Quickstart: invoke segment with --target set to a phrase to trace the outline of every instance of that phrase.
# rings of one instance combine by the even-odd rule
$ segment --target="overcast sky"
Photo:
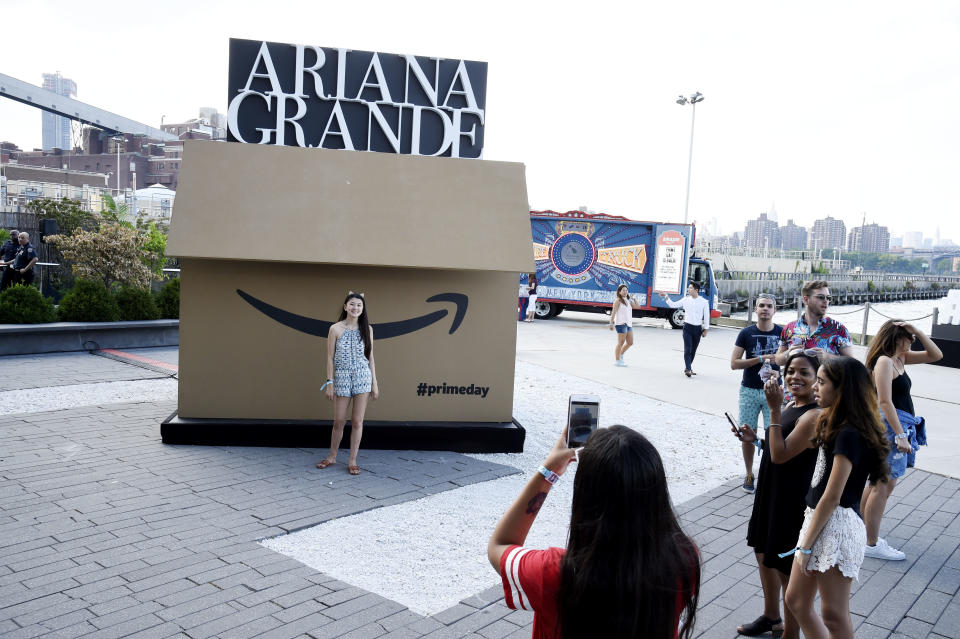
[[[960,5],[946,0],[914,2],[601,2],[497,2],[286,2],[86,2],[2,0],[0,37],[0,72],[39,85],[44,72],[58,71],[78,84],[77,99],[153,126],[195,117],[201,105],[225,111],[229,37],[489,61],[484,159],[525,163],[531,208],[563,211],[581,207],[636,219],[683,220],[692,107],[676,105],[677,95],[702,91],[706,100],[697,106],[689,216],[703,226],[716,218],[722,233],[742,230],[746,220],[774,208],[781,225],[789,218],[809,227],[816,218],[833,215],[854,226],[865,220],[889,226],[894,237],[911,230],[960,242]],[[0,137],[27,149],[41,146],[40,111],[0,98]]]

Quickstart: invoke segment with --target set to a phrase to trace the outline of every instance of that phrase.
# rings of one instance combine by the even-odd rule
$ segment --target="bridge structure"
[[[905,249],[902,255],[907,258],[921,258],[926,259],[932,262],[944,259],[950,259],[960,257],[960,246],[954,247],[940,247],[919,249],[915,248]]]
[[[24,104],[98,128],[110,135],[128,134],[163,141],[178,141],[177,136],[147,125],[105,110],[42,88],[4,74],[0,73],[0,97],[8,98]]]

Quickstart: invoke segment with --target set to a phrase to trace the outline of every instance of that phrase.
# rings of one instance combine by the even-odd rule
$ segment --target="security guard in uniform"
[[[15,278],[13,283],[28,285],[32,284],[35,274],[33,268],[38,261],[38,257],[35,250],[29,242],[29,234],[25,232],[20,232],[19,237],[20,247],[13,264],[14,274]]]
[[[2,278],[0,278],[0,291],[4,290],[13,283],[14,277],[14,271],[11,265],[19,250],[19,233],[15,230],[10,230],[10,239],[0,246],[0,265],[2,265]]]

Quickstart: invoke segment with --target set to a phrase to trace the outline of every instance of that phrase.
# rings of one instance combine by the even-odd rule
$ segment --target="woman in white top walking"
[[[611,311],[609,324],[610,330],[616,330],[617,336],[617,344],[615,350],[615,366],[626,366],[623,357],[625,351],[633,345],[632,318],[632,308],[639,308],[639,304],[630,297],[627,285],[621,284],[617,289],[616,298]]]
[[[671,308],[684,308],[684,323],[683,332],[685,369],[684,374],[688,377],[697,374],[691,369],[701,337],[706,337],[710,321],[710,311],[708,301],[699,295],[701,285],[692,281],[687,288],[687,296],[677,301],[672,301],[662,294],[657,293]]]

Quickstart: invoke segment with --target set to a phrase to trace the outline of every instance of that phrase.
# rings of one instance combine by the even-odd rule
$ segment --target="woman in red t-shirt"
[[[500,520],[488,544],[488,558],[502,578],[506,602],[513,609],[534,610],[533,637],[556,638],[602,637],[666,639],[692,636],[700,582],[700,564],[697,548],[680,528],[670,500],[662,460],[653,445],[639,433],[620,425],[595,431],[579,454],[579,466],[575,479],[567,549],[534,550],[521,546],[548,492],[577,454],[566,446],[566,429],[540,468]]]

